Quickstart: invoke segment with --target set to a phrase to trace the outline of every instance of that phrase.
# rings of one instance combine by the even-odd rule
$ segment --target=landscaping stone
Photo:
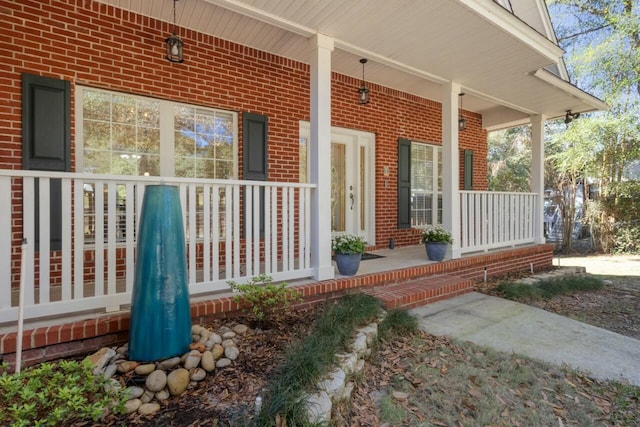
[[[217,360],[221,358],[224,354],[225,350],[223,346],[219,344],[215,344],[211,350],[213,356],[215,360]]]
[[[188,354],[184,362],[184,368],[188,370],[199,366],[201,358],[201,354],[199,350],[193,350],[188,353]]]
[[[155,395],[155,393],[149,390],[145,390],[140,399],[143,404],[151,402]]]
[[[206,351],[202,354],[201,361],[201,366],[205,371],[210,372],[214,370],[215,368],[215,359],[213,353],[210,351]]]
[[[136,399],[127,400],[129,401],[125,402],[124,407],[125,413],[129,414],[137,411],[140,406],[142,405],[142,401],[140,399],[134,398]]]
[[[232,361],[230,359],[226,358],[220,358],[216,363],[216,367],[219,368],[223,368],[227,366],[231,365]]]
[[[109,362],[115,355],[116,351],[110,348],[102,348],[95,353],[91,355],[86,357],[85,360],[87,361],[94,367],[93,372],[94,375],[98,375]]]
[[[167,375],[164,371],[160,370],[156,370],[148,375],[145,383],[145,387],[150,391],[154,392],[154,393],[159,391],[163,389],[167,384]]]
[[[139,398],[143,394],[145,390],[141,387],[135,386],[131,386],[126,389],[125,388],[125,393],[128,397],[130,399],[135,399]]]
[[[138,408],[138,412],[140,415],[144,415],[146,416],[151,415],[159,411],[160,409],[160,404],[156,403],[144,403]]]
[[[319,393],[310,395],[308,397],[307,416],[311,424],[319,424],[324,425],[328,424],[331,418],[332,402],[328,394],[324,391],[320,391]]]
[[[157,369],[168,371],[176,367],[180,362],[180,357],[172,357],[174,358],[167,359],[162,361],[157,364]]]
[[[233,332],[234,332],[239,335],[245,335],[247,332],[249,328],[245,325],[241,324],[237,324],[239,325],[236,325],[232,328]]]
[[[204,369],[200,368],[194,368],[190,370],[190,380],[198,382],[203,380],[206,376],[206,372]]]
[[[170,393],[166,388],[156,393],[154,397],[158,400],[161,401],[167,400],[170,396]]]
[[[228,331],[230,332],[225,332],[222,337],[225,340],[234,338],[236,335],[236,333],[232,331]]]
[[[155,363],[148,363],[150,364],[145,364],[137,366],[134,370],[135,373],[139,375],[148,375],[153,372],[156,368],[156,367]]]
[[[231,339],[225,339],[221,344],[223,348],[232,347],[232,346],[236,346],[235,342]]]
[[[225,353],[225,357],[233,361],[237,359],[239,355],[240,351],[239,350],[236,346],[231,346],[226,348],[225,347],[224,355]]]
[[[118,364],[118,366],[117,371],[121,373],[127,373],[134,370],[139,364],[138,362],[132,361],[124,361]]]
[[[189,371],[183,368],[180,368],[173,371],[168,375],[167,382],[167,386],[171,395],[179,395],[183,393],[186,389],[189,384],[190,379],[189,376]]]
[[[104,368],[103,375],[103,379],[107,380],[113,377],[113,376],[117,371],[117,365],[113,364],[109,364],[108,366]]]

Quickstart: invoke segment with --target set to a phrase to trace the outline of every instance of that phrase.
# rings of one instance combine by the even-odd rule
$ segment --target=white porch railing
[[[461,253],[466,253],[506,247],[535,242],[535,223],[543,220],[536,217],[535,210],[537,194],[532,193],[483,192],[478,191],[460,191],[461,223],[461,234],[459,242]]]
[[[160,178],[94,175],[57,172],[0,170],[0,249],[0,326],[18,319],[17,292],[20,281],[21,240],[26,237],[28,243],[24,295],[24,319],[35,319],[90,310],[111,311],[120,309],[130,304],[135,268],[135,237],[145,186],[161,183]],[[162,183],[179,187],[186,236],[189,290],[192,296],[228,289],[227,280],[244,281],[262,272],[277,280],[289,280],[313,276],[310,258],[310,202],[314,185],[307,184],[246,181],[163,178]],[[50,190],[59,183],[61,210],[59,247],[51,247]]]

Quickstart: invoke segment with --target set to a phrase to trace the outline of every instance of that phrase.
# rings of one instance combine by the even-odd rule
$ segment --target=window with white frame
[[[76,111],[76,139],[78,150],[78,169],[88,173],[123,175],[168,176],[219,179],[233,179],[237,177],[237,140],[238,134],[237,113],[122,93],[77,86]],[[95,238],[94,187],[85,184],[85,241],[92,242]],[[196,194],[198,236],[203,237],[203,194]],[[117,211],[124,211],[124,186],[117,186]],[[124,231],[118,226],[118,240],[124,240]],[[224,193],[218,199],[224,208]]]
[[[411,226],[436,225],[442,225],[442,148],[438,146],[415,142],[411,142]]]

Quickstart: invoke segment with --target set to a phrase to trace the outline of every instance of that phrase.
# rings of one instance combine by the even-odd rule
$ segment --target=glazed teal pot
[[[129,359],[139,361],[152,361],[180,355],[188,351],[191,340],[191,323],[188,287],[184,230],[178,188],[174,186],[156,185],[146,187],[143,201],[137,238],[137,249],[135,275],[132,295],[129,343]]]

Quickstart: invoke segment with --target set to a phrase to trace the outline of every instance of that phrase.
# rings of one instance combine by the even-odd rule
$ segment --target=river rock
[[[141,375],[148,375],[153,372],[156,368],[156,367],[155,363],[148,363],[150,364],[145,364],[137,366],[134,371],[136,374]]]
[[[150,415],[154,414],[160,410],[160,404],[156,403],[143,403],[138,409],[138,413],[143,416]]]
[[[146,388],[150,391],[154,392],[154,393],[164,389],[167,384],[167,376],[165,372],[161,370],[156,370],[149,374],[145,383]]]
[[[221,358],[224,353],[225,350],[223,346],[219,344],[215,344],[211,350],[211,351],[213,355],[214,359],[219,360],[217,359]]]
[[[160,391],[155,394],[155,398],[159,401],[162,401],[166,400],[170,397],[170,393],[169,392],[166,388]]]
[[[107,380],[113,377],[117,370],[117,365],[113,364],[109,364],[104,370],[103,373],[103,377],[106,381]]]
[[[140,399],[143,404],[151,402],[153,400],[155,393],[149,390],[145,390]]]
[[[231,339],[226,339],[221,343],[222,347],[227,348],[227,347],[236,346],[236,343]]]
[[[193,343],[188,347],[192,350],[196,350],[200,352],[201,353],[205,351],[206,349],[206,347],[204,343],[198,342],[197,343]]]
[[[99,374],[102,370],[112,358],[116,355],[116,351],[107,347],[105,347],[100,349],[92,355],[86,357],[85,360],[89,362],[94,368],[92,373],[95,375]]]
[[[126,388],[124,394],[130,399],[138,399],[143,394],[145,390],[141,387],[135,386],[131,386],[127,388]]]
[[[184,362],[184,368],[188,370],[196,367],[200,364],[201,356],[201,352],[198,350],[191,350],[188,354]]]
[[[206,376],[206,372],[204,369],[200,368],[194,368],[190,370],[190,380],[198,382],[203,380]]]
[[[190,380],[189,375],[189,371],[183,368],[180,368],[173,371],[168,375],[167,382],[167,386],[171,395],[179,395],[183,393],[186,389],[188,385]]]
[[[210,372],[214,370],[215,368],[215,359],[213,353],[210,351],[206,351],[202,354],[201,361],[201,366],[205,371]]]
[[[240,353],[237,347],[234,346],[230,347],[232,346],[225,348],[225,357],[231,360],[236,360]]]
[[[235,325],[232,330],[237,334],[240,335],[245,335],[247,332],[249,328],[245,325],[241,324],[237,324],[239,325]]]
[[[207,341],[207,343],[210,342],[213,344],[220,344],[222,341],[222,337],[219,335],[213,332]]]
[[[125,344],[121,346],[116,349],[116,353],[120,355],[127,355],[128,353],[128,343],[125,343]]]
[[[139,364],[138,362],[132,361],[124,361],[118,364],[118,366],[117,371],[121,373],[127,373],[135,369]]]
[[[222,337],[225,340],[234,338],[236,335],[236,333],[232,331],[231,331],[224,333]]]
[[[223,368],[227,366],[231,365],[232,361],[230,359],[226,358],[220,358],[216,363],[216,367],[219,368]]]
[[[158,363],[157,368],[158,369],[167,371],[172,369],[177,366],[180,362],[181,361],[180,357],[177,356],[172,358],[164,360]]]
[[[125,413],[129,414],[137,411],[138,409],[142,404],[141,400],[136,398],[126,401],[124,407]]]

